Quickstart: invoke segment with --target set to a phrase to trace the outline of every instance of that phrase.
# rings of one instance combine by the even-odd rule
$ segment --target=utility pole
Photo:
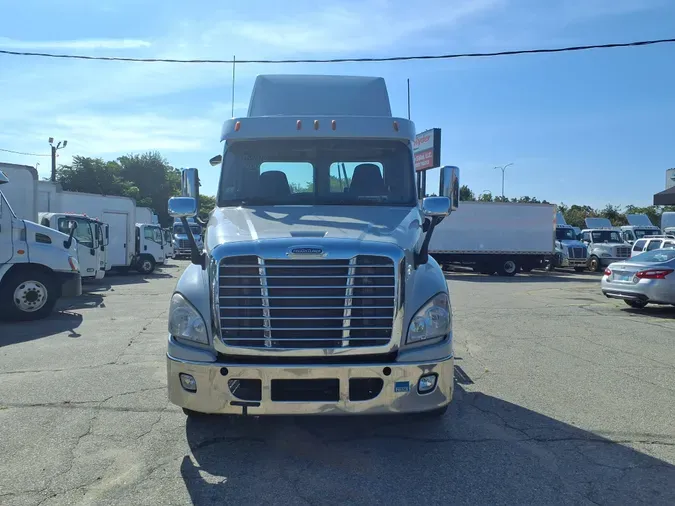
[[[501,169],[502,173],[502,192],[501,190],[502,201],[504,200],[505,196],[504,188],[505,176],[505,172],[507,167],[514,165],[514,163],[509,163],[509,164],[502,166],[495,166],[494,169]]]
[[[56,152],[60,149],[65,148],[67,144],[67,140],[59,141],[55,147],[54,144],[54,138],[50,136],[49,142],[51,149],[51,181],[54,182],[56,181]]]

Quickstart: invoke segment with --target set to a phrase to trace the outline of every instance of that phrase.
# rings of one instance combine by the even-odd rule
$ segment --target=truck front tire
[[[142,255],[139,259],[137,263],[137,269],[140,273],[145,274],[151,274],[155,270],[156,262],[151,256],[147,255]]]
[[[601,264],[599,258],[595,256],[592,256],[589,262],[588,269],[588,270],[592,272],[599,272],[601,268]]]
[[[0,282],[0,303],[2,318],[12,321],[25,321],[42,319],[51,314],[58,298],[58,285],[52,275],[42,270],[21,268],[10,273]]]
[[[519,267],[515,260],[510,258],[507,258],[502,260],[499,264],[498,269],[498,274],[501,276],[505,276],[510,277],[515,276],[518,271]]]

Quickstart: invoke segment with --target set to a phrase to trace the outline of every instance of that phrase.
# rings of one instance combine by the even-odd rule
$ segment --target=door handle
[[[147,251],[147,245],[144,246],[144,251]]]

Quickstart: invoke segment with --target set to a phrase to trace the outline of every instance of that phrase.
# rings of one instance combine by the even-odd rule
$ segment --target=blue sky
[[[386,79],[395,115],[406,116],[406,79],[411,78],[412,116],[419,131],[436,126],[442,129],[442,161],[462,168],[462,182],[478,192],[500,193],[501,173],[492,167],[512,162],[506,177],[506,196],[534,196],[556,202],[603,205],[649,205],[653,194],[665,187],[665,170],[675,165],[673,122],[675,115],[675,45],[513,57],[391,63],[323,65],[238,65],[234,115],[244,115],[254,76],[261,73],[320,73],[382,76]],[[320,4],[303,0],[280,2],[251,0],[243,3],[207,1],[195,2],[124,0],[56,0],[49,2],[0,0],[4,17],[0,27],[0,49],[146,57],[205,58],[316,58],[486,51],[675,37],[675,2],[668,0],[430,0],[417,4],[395,0],[348,0]],[[204,193],[214,194],[218,176],[207,160],[221,151],[219,136],[221,124],[231,114],[231,67],[224,65],[153,64],[41,59],[0,55],[0,148],[48,154],[47,138],[68,139],[68,147],[60,152],[59,163],[66,163],[76,154],[112,159],[125,153],[158,150],[176,167],[200,167]],[[0,153],[0,161],[36,165],[43,176],[49,172],[49,158]],[[429,173],[428,188],[437,187],[437,174]]]

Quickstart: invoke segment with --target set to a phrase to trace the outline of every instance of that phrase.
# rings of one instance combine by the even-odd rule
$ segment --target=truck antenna
[[[235,89],[235,77],[236,61],[236,57],[237,56],[233,55],[232,68],[232,87],[231,108],[231,112],[233,118],[234,116],[234,111]]]
[[[407,105],[408,119],[409,121],[411,117],[410,100],[410,80],[408,77],[407,82]]]

